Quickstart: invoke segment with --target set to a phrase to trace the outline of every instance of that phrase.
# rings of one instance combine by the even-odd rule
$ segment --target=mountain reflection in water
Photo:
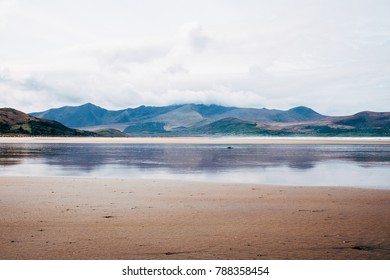
[[[0,144],[0,174],[24,175],[28,168],[35,168],[36,176],[60,175],[72,175],[83,176],[96,175],[96,171],[113,169],[115,176],[127,176],[135,170],[142,170],[151,176],[162,172],[175,174],[177,177],[181,174],[222,174],[227,178],[232,174],[237,177],[245,176],[249,173],[263,172],[265,176],[277,171],[295,173],[301,176],[313,169],[326,165],[332,168],[332,164],[342,166],[347,174],[349,167],[371,170],[377,169],[382,173],[390,168],[390,147],[386,145],[283,145],[269,144],[247,145],[231,145],[231,150],[225,145],[216,145],[140,144]],[[384,179],[390,179],[383,173]],[[39,174],[43,172],[50,174]]]

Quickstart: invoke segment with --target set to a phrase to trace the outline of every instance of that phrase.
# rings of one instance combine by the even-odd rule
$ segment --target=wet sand
[[[349,188],[326,188],[267,186],[263,185],[208,183],[160,180],[134,180],[69,177],[0,177],[0,259],[386,259],[390,259],[390,191]]]
[[[35,143],[46,144],[59,143],[80,144],[84,143],[103,144],[290,144],[351,144],[390,145],[390,138],[368,138],[350,138],[314,137],[268,137],[213,137],[128,137],[118,138],[88,137],[0,137],[0,143],[22,143],[20,144]]]

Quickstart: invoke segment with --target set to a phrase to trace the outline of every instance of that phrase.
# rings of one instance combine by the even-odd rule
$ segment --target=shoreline
[[[0,144],[53,144],[57,143],[62,144],[282,144],[291,145],[308,144],[331,145],[345,144],[374,145],[390,145],[390,138],[382,137],[369,138],[359,137],[354,138],[342,137],[289,137],[122,137],[115,138],[105,137],[12,137],[2,136],[0,139]]]
[[[390,259],[390,191],[353,188],[327,187],[278,186],[251,184],[185,182],[173,180],[135,179],[114,179],[67,177],[0,177],[0,210],[2,214],[0,221],[0,259],[220,259]]]

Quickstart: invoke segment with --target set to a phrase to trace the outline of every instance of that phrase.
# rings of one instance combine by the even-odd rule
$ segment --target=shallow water
[[[156,178],[209,181],[310,186],[347,186],[390,189],[390,145],[283,145],[269,144],[247,145],[230,145],[231,149],[226,145],[208,145],[146,144],[0,144],[0,176],[75,176],[133,178]]]

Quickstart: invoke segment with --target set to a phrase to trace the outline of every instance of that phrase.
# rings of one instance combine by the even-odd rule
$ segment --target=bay
[[[271,144],[236,144],[232,145],[216,144],[69,144],[62,143],[54,144],[20,144],[2,143],[0,147],[0,176],[67,176],[166,179],[234,183],[248,183],[305,186],[341,186],[386,189],[390,189],[390,145],[362,145],[356,144],[330,145],[308,144],[301,145]]]

